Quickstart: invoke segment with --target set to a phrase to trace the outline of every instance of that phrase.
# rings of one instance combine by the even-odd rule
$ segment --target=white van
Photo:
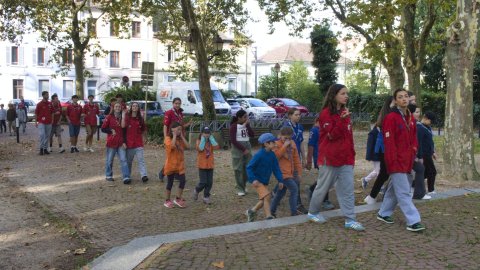
[[[198,82],[170,82],[168,83],[160,83],[157,94],[157,101],[160,102],[161,106],[164,111],[171,109],[173,105],[172,103],[173,99],[177,97],[181,99],[183,112],[184,114],[195,115],[203,115],[202,100]],[[217,115],[230,115],[230,105],[226,102],[221,93],[215,85],[211,84],[212,93],[215,109]]]

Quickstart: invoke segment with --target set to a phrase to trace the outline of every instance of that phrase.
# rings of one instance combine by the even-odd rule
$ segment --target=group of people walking
[[[22,96],[20,99],[17,104],[9,103],[7,109],[3,108],[6,106],[4,104],[0,104],[0,133],[7,133],[7,123],[8,125],[9,136],[13,136],[17,134],[16,126],[16,122],[18,118],[19,130],[21,130],[23,134],[26,132],[26,124],[28,120],[28,109],[29,107]]]

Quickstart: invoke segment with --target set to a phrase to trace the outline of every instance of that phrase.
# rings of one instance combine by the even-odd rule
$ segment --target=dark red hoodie
[[[353,138],[353,132],[350,117],[347,117],[343,119],[340,116],[344,109],[341,110],[337,113],[332,114],[328,108],[322,110],[319,118],[320,130],[320,136],[318,156],[318,162],[319,166],[324,165],[333,166],[337,167],[347,165],[354,165],[355,161],[355,154]]]
[[[409,111],[407,109],[407,115],[404,116],[399,109],[395,108],[385,118],[383,122],[383,126],[382,130],[385,147],[384,157],[388,174],[397,173],[409,173],[411,172],[418,145],[416,131],[416,125],[415,120]]]

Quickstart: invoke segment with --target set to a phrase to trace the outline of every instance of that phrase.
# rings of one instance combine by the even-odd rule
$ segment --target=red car
[[[287,113],[290,108],[295,108],[299,109],[301,114],[304,115],[309,113],[308,109],[304,106],[301,105],[296,101],[292,99],[286,98],[272,98],[267,100],[267,104],[271,107],[275,109],[277,115],[282,115]]]

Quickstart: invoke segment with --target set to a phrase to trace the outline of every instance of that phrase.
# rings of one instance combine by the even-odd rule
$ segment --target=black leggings
[[[380,170],[370,193],[371,198],[376,198],[381,189],[384,184],[389,178],[389,174],[387,173],[386,166],[383,153],[379,153],[380,166]]]
[[[167,175],[167,180],[168,178],[166,189],[170,191],[172,190],[173,184],[175,178],[180,181],[179,185],[179,189],[184,189],[186,182],[185,174],[179,174],[175,173],[173,174]]]
[[[423,156],[423,164],[425,168],[425,172],[424,176],[427,180],[428,190],[428,192],[430,192],[434,191],[435,187],[434,186],[437,173],[432,156]]]

